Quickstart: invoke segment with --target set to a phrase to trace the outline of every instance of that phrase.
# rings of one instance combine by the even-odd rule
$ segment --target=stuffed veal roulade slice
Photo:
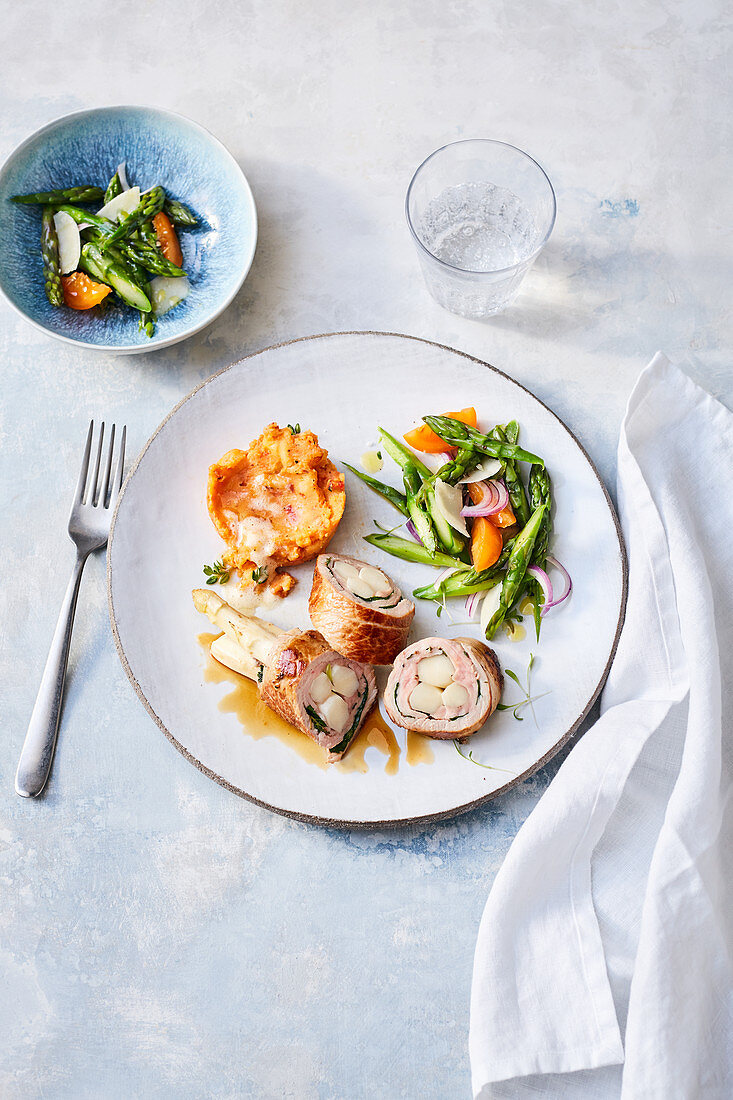
[[[439,739],[463,738],[478,730],[492,714],[500,700],[503,684],[503,677],[496,654],[490,648],[475,640],[467,638],[445,639],[430,637],[421,640],[406,648],[397,658],[386,685],[384,700],[388,716],[398,726]]]
[[[352,659],[377,665],[391,664],[406,642],[415,612],[415,605],[382,570],[353,557],[325,552],[317,557],[309,601],[309,611],[313,624],[335,649]]]
[[[374,672],[370,666],[345,657],[335,651],[317,631],[284,631],[260,619],[240,614],[209,589],[197,589],[192,592],[195,607],[225,632],[211,643],[210,651],[216,660],[257,683],[264,703],[288,722],[317,742],[326,751],[328,763],[341,758],[356,736],[372,708],[377,694]]]

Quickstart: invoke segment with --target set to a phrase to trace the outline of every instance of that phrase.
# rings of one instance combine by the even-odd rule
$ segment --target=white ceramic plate
[[[116,511],[108,554],[109,599],[114,636],[126,673],[157,724],[182,753],[208,775],[236,793],[282,813],[323,824],[385,824],[444,817],[466,810],[519,782],[551,758],[578,727],[601,689],[614,653],[625,607],[626,569],[622,538],[609,497],[587,454],[561,421],[529,392],[493,367],[451,349],[409,337],[378,333],[345,333],[308,338],[269,348],[239,361],[198,387],[174,409],[147,444],[125,484]],[[249,737],[235,715],[217,708],[229,685],[204,682],[205,656],[197,636],[211,627],[193,608],[190,590],[203,584],[202,565],[219,557],[223,546],[208,516],[205,497],[208,466],[232,447],[245,447],[272,421],[312,428],[335,461],[356,465],[380,424],[399,436],[425,413],[460,408],[474,404],[485,427],[514,418],[521,423],[523,445],[544,457],[553,480],[556,504],[554,552],[574,577],[573,596],[546,617],[539,646],[529,622],[525,640],[512,643],[502,631],[493,644],[503,664],[523,675],[531,652],[537,653],[533,674],[534,693],[548,692],[520,724],[509,712],[497,713],[469,743],[475,758],[502,771],[478,767],[459,756],[452,742],[432,742],[434,763],[408,766],[403,751],[396,775],[385,773],[385,757],[375,748],[366,749],[367,773],[314,767],[275,737]],[[331,547],[383,566],[407,593],[436,575],[434,570],[390,558],[361,540],[377,519],[387,527],[399,522],[399,514],[347,473],[347,509]],[[479,634],[479,626],[466,627],[462,602],[453,602],[456,625],[436,616],[435,605],[419,600],[411,636]],[[312,563],[295,569],[300,584],[268,617],[285,628],[310,625],[307,608]],[[507,680],[505,701],[519,701],[519,691]],[[388,458],[381,478],[399,484]]]

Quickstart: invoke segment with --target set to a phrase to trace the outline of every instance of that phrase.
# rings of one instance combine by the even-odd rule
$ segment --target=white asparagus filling
[[[358,676],[349,666],[333,664],[314,678],[310,687],[310,697],[319,714],[332,730],[338,733],[343,732],[348,723],[350,712],[346,699],[353,695],[358,687]]]
[[[455,681],[454,676],[455,670],[452,662],[446,654],[441,653],[423,659],[418,662],[417,669],[418,683],[409,696],[409,705],[415,711],[435,716],[442,707],[458,711],[469,703],[469,693],[463,685]]]
[[[350,563],[335,559],[332,566],[332,570],[350,592],[360,598],[370,600],[375,597],[387,597],[392,591],[392,586],[385,574],[374,566],[365,565],[358,569]]]

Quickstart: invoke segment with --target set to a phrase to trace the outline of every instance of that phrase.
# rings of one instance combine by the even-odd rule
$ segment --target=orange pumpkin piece
[[[183,259],[178,237],[174,227],[167,215],[161,211],[152,219],[159,247],[165,258],[177,266],[182,267]]]
[[[516,518],[510,504],[508,504],[506,508],[488,518],[499,528],[505,528],[513,526],[516,522]]]
[[[105,297],[111,293],[111,288],[93,280],[85,273],[77,271],[61,277],[62,286],[65,304],[74,310],[86,310],[100,303]]]
[[[404,434],[403,438],[413,449],[425,453],[437,454],[454,450],[447,445],[440,437],[424,424]],[[476,411],[472,406],[459,411],[445,413],[444,415],[457,420],[471,427],[477,427],[477,420]]]
[[[478,571],[489,568],[496,563],[502,552],[503,544],[501,529],[494,524],[486,517],[476,517],[472,524],[470,549],[472,566]]]

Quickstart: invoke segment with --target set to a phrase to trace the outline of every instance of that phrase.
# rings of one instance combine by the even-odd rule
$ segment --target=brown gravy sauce
[[[210,655],[210,645],[220,634],[202,632],[197,639],[207,655],[203,678],[208,682],[231,684],[232,690],[220,700],[218,707],[221,712],[236,714],[244,731],[256,741],[264,737],[275,737],[295,751],[302,759],[325,770],[331,767],[345,773],[367,773],[370,767],[365,758],[367,750],[374,748],[385,757],[384,771],[388,776],[397,774],[403,754],[394,732],[384,719],[376,705],[343,759],[335,764],[328,765],[322,748],[305,734],[291,726],[262,702],[257,685],[252,681],[219,663]],[[407,732],[404,760],[408,765],[429,764],[434,761],[434,753],[429,739],[417,733]]]

